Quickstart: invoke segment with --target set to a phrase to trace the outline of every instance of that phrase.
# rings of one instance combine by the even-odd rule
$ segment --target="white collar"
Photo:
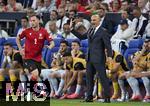
[[[95,29],[95,32],[93,33],[97,33],[96,32],[101,25],[100,23]]]

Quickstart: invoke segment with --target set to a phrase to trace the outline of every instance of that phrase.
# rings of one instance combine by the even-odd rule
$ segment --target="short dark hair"
[[[75,40],[73,41],[71,42],[73,43],[77,43],[80,47],[80,41],[79,40]]]
[[[141,12],[141,9],[137,6],[133,8],[133,10],[137,10],[137,11]]]
[[[20,19],[24,19],[28,21],[29,21],[29,19],[25,16]]]
[[[33,15],[29,18],[34,17],[35,17],[40,20],[42,18],[38,15],[35,14]]]
[[[58,12],[55,10],[50,11],[52,12],[52,11],[56,13],[57,17],[58,16]]]
[[[68,23],[66,23],[62,26],[67,25],[71,25]]]
[[[75,10],[70,10],[69,13],[72,12],[74,12],[76,15],[77,11]]]
[[[69,46],[68,41],[64,40],[63,39],[60,43],[60,44],[63,43],[67,45],[68,46]]]
[[[65,52],[63,55],[63,57],[72,56],[71,53],[72,52]]]
[[[12,44],[8,42],[7,42],[3,44],[5,45],[3,46],[8,46],[12,47]]]

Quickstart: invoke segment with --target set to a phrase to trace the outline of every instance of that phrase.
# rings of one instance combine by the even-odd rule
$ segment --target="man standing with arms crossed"
[[[87,83],[87,99],[86,97],[85,102],[93,102],[93,95],[92,97],[94,82],[94,76],[96,73],[97,71],[98,75],[98,79],[99,78],[102,85],[104,89],[104,101],[101,101],[105,103],[110,103],[110,96],[109,81],[106,75],[105,60],[106,62],[105,55],[105,49],[107,49],[107,54],[109,61],[112,61],[112,52],[111,45],[109,37],[109,35],[106,30],[102,27],[100,25],[100,20],[101,20],[100,16],[96,14],[91,16],[91,22],[92,26],[88,31],[83,34],[78,33],[74,28],[71,32],[80,39],[82,40],[84,39],[88,39],[88,48],[87,65],[86,81]],[[75,28],[80,25],[78,25],[76,24]],[[73,26],[71,25],[70,25],[71,27]]]
[[[34,15],[30,17],[31,28],[29,28],[25,30],[18,36],[17,36],[16,40],[20,53],[23,54],[23,52],[21,44],[21,39],[25,38],[25,51],[24,66],[24,70],[27,76],[29,81],[39,81],[39,77],[41,70],[41,62],[42,54],[42,50],[44,46],[44,41],[47,40],[51,43],[49,44],[51,45],[47,46],[46,47],[50,49],[54,46],[54,41],[53,43],[52,38],[44,28],[40,27],[40,17],[36,15]],[[34,92],[32,91],[33,89],[33,85],[31,85],[31,92]]]

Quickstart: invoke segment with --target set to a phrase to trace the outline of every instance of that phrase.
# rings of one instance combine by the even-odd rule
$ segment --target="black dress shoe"
[[[88,96],[86,97],[85,97],[84,101],[81,102],[93,102],[93,96]]]
[[[103,103],[110,103],[110,99],[109,98],[105,98],[107,99],[104,99]]]
[[[93,98],[87,98],[82,102],[93,102]]]

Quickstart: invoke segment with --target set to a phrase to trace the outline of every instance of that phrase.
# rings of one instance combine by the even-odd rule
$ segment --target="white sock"
[[[51,82],[55,92],[56,94],[58,87],[58,83],[56,78],[51,78]]]
[[[20,75],[21,84],[24,91],[25,91],[25,84],[27,80],[25,76],[26,75]]]
[[[97,94],[96,95],[97,91],[97,85],[95,83],[93,91],[93,96],[96,96]]]
[[[61,78],[61,79],[58,90],[56,94],[56,95],[60,95],[61,92],[64,86],[65,81],[63,81],[65,80]]]
[[[146,77],[142,77],[141,80],[142,78],[145,88],[146,92],[146,96],[150,96],[150,80]]]
[[[46,89],[46,87],[43,83],[40,77],[39,76],[37,85],[43,88],[42,89],[42,90]]]
[[[77,84],[75,94],[80,94],[81,86],[82,85]]]
[[[71,92],[71,88],[70,86],[67,90],[67,94],[70,94]]]
[[[31,74],[28,74],[27,76],[29,81],[31,81]]]
[[[133,95],[140,95],[139,83],[138,82],[136,78],[131,77],[127,79],[130,86],[133,91]]]
[[[126,92],[125,88],[124,81],[120,79],[118,79],[118,83],[120,87],[122,95],[123,94],[127,93]]]

